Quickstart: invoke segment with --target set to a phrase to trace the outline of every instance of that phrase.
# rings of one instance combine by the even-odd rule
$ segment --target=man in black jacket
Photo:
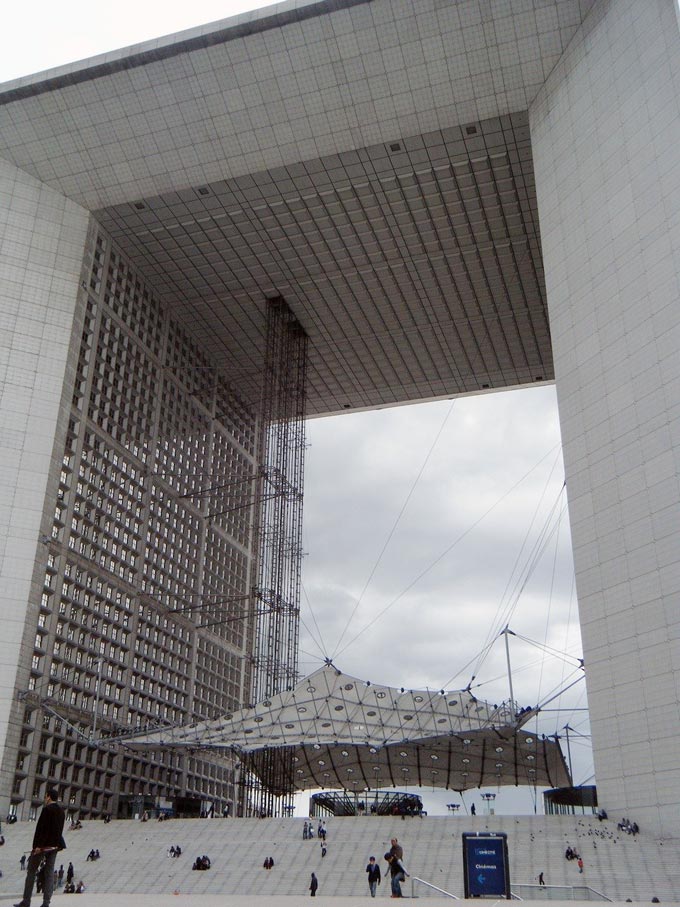
[[[48,787],[45,798],[45,804],[38,820],[34,835],[32,849],[27,862],[27,871],[23,896],[20,902],[14,907],[30,907],[34,884],[38,871],[43,860],[45,861],[45,880],[42,907],[49,907],[54,885],[54,867],[58,851],[66,849],[62,833],[66,814],[58,801],[58,793],[55,788]]]

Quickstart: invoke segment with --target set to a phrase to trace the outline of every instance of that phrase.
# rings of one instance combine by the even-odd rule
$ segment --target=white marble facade
[[[680,33],[676,0],[548,0],[541,2],[458,0],[455,23],[435,0],[423,0],[421,47],[396,52],[413,34],[414,3],[381,0],[257,35],[112,74],[107,92],[97,93],[86,78],[63,89],[63,100],[83,95],[76,111],[104,104],[112,123],[82,130],[101,162],[95,179],[83,178],[84,146],[51,160],[48,149],[70,121],[52,117],[50,91],[0,110],[7,145],[0,154],[52,181],[53,189],[0,159],[0,578],[4,627],[0,647],[0,743],[5,738],[14,690],[25,688],[34,646],[24,618],[38,591],[31,588],[41,532],[50,525],[48,475],[63,417],[84,253],[89,213],[62,193],[95,209],[106,204],[133,202],[146,194],[214,180],[392,138],[528,109],[568,490],[599,799],[612,816],[628,815],[656,833],[680,836],[680,127]],[[216,112],[205,106],[205,118],[221,135],[196,145],[193,122],[203,109],[180,90],[208,93],[216,74],[239,89],[215,91]],[[263,72],[283,98],[254,104]],[[143,87],[151,71],[165,72],[176,93]],[[160,111],[185,112],[185,123],[166,122]],[[0,780],[3,797],[12,781],[10,770]],[[162,141],[168,143],[164,154],[148,150]],[[105,139],[111,143],[109,156],[98,154]],[[445,18],[451,40],[440,40]],[[116,86],[127,93],[120,110]]]
[[[68,370],[73,367],[73,332],[78,303],[89,213],[61,195],[5,161],[0,161],[0,588],[2,592],[2,632],[0,636],[0,740],[5,741],[11,712],[16,702],[17,679],[21,677],[20,688],[27,688],[33,651],[32,622],[25,622],[30,608],[37,612],[41,584],[32,590],[36,557],[42,533],[49,530],[53,514],[44,512],[55,494],[47,495],[50,472],[54,477],[53,456],[59,457],[68,413]],[[11,771],[0,782],[5,789],[11,781]]]
[[[634,813],[639,824],[667,834],[680,834],[680,605],[680,71],[680,32],[671,0],[620,0],[598,3],[529,110],[570,511],[599,801],[613,816]]]

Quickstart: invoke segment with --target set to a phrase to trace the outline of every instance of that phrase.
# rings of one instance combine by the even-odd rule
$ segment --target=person
[[[321,856],[323,859],[326,855],[327,851],[327,847],[325,841],[321,841]]]
[[[370,895],[374,898],[376,897],[377,887],[381,881],[381,873],[379,865],[377,864],[374,856],[370,856],[368,864],[366,868],[366,873],[368,873],[368,880]]]
[[[476,808],[474,803],[472,803],[470,810],[470,814],[473,816],[477,815],[476,814]]]
[[[61,864],[58,871],[57,876],[57,885],[60,889],[62,887],[64,878],[64,869],[63,864]]]
[[[64,893],[66,894],[70,894],[75,893],[75,886],[73,882],[74,881],[68,881],[64,888]]]
[[[26,855],[22,854],[19,861],[20,865],[20,868],[22,871],[25,870],[26,862]]]
[[[63,836],[65,813],[58,801],[58,793],[55,788],[48,786],[45,797],[45,803],[37,823],[33,839],[32,849],[27,862],[27,872],[22,900],[14,907],[29,907],[37,874],[43,861],[45,869],[44,887],[42,893],[42,907],[49,907],[54,887],[54,869],[57,853],[66,847]]]
[[[388,863],[390,872],[392,896],[394,898],[399,898],[403,897],[401,889],[401,882],[404,881],[408,874],[401,858],[397,856],[397,852],[401,851],[401,847],[396,844],[396,839],[393,839],[395,842],[392,849],[383,856]]]
[[[84,892],[85,890],[85,886],[82,880],[80,880],[77,885],[75,890],[76,891],[74,892],[79,894]]]
[[[539,886],[545,886],[544,875],[543,871],[542,870],[539,874],[538,879]]]
[[[309,889],[311,897],[315,897],[318,887],[318,879],[313,871],[311,874],[311,881]]]
[[[303,840],[307,840],[308,838],[308,827],[307,820],[304,821],[303,830]]]
[[[72,883],[74,878],[74,868],[72,862],[69,862],[67,869],[67,873],[66,877],[67,883]]]
[[[582,859],[579,855],[577,862],[579,873],[583,873],[583,870],[584,864]]]

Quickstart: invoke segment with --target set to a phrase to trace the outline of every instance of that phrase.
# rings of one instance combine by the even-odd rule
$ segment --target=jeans
[[[396,874],[391,876],[391,885],[392,895],[395,897],[403,897],[400,883],[405,880],[405,875],[401,870]]]
[[[53,892],[54,882],[54,868],[58,851],[54,849],[43,853],[32,854],[28,857],[27,864],[27,871],[23,895],[21,902],[24,907],[30,907],[31,900],[36,876],[43,858],[45,860],[44,883],[42,895],[42,903],[45,907],[49,907]]]

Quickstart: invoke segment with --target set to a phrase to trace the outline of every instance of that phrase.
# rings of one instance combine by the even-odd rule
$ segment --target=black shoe
[[[17,904],[14,905],[14,907],[30,907],[30,905],[27,905],[22,901]]]

